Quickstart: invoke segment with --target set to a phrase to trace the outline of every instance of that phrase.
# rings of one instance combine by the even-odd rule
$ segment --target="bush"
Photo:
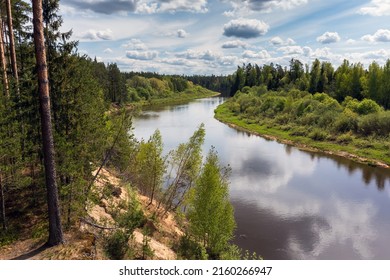
[[[147,221],[145,216],[140,206],[138,201],[132,199],[132,201],[128,203],[127,209],[123,212],[119,211],[115,216],[115,219],[119,227],[125,228],[129,233],[131,233],[137,228],[141,227],[145,225]]]
[[[358,100],[348,96],[348,98],[347,96],[342,104],[344,107],[349,109],[354,112],[359,114],[360,115],[366,115],[380,112],[382,109],[376,102],[370,99],[363,99],[363,100],[359,102]]]
[[[274,118],[276,119],[274,119],[277,124],[282,124],[280,125],[288,124],[290,121],[290,115],[288,114],[279,114]]]
[[[317,125],[321,128],[327,128],[331,127],[334,123],[339,113],[335,111],[327,111],[322,114],[319,114],[318,116]]]
[[[294,128],[292,132],[289,134],[292,136],[307,136],[308,132],[307,128],[303,127],[296,127],[298,128]]]
[[[381,111],[381,107],[374,101],[370,99],[365,99],[361,101],[358,106],[357,109],[358,114],[362,115],[366,115],[374,113],[377,113]]]
[[[370,114],[362,117],[359,122],[358,125],[358,133],[364,136],[374,135],[379,136],[389,136],[390,132],[390,111],[385,111],[385,112]]]
[[[351,133],[345,133],[347,134],[343,134],[337,137],[336,142],[340,144],[347,144],[353,141],[353,138]]]
[[[199,243],[194,241],[188,236],[182,236],[180,240],[179,247],[177,251],[181,258],[189,260],[207,260],[208,256],[204,247]]]
[[[339,115],[338,119],[334,122],[333,127],[335,132],[346,133],[344,132],[353,131],[357,131],[358,125],[358,119],[356,114],[349,109],[345,109],[343,113]]]
[[[327,133],[322,130],[318,129],[314,129],[308,136],[313,140],[318,141],[322,141],[326,139],[328,135],[327,134]]]
[[[109,235],[105,238],[104,247],[105,252],[110,259],[115,260],[120,260],[124,258],[127,252],[128,248],[128,243],[129,235],[125,233],[126,232],[119,230],[117,230],[110,235]]]

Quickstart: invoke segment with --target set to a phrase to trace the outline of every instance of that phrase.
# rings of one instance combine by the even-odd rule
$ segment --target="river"
[[[219,97],[198,100],[182,105],[160,107],[146,111],[134,120],[134,134],[139,139],[143,138],[147,140],[158,127],[163,137],[165,154],[187,140],[201,123],[205,123],[206,133],[204,152],[205,156],[210,147],[214,146],[218,152],[222,164],[231,166],[232,172],[230,179],[230,198],[235,210],[235,217],[237,224],[234,242],[241,248],[256,253],[268,259],[390,259],[390,171],[357,163],[344,158],[297,150],[297,148],[238,131],[214,119],[214,110],[225,99]]]

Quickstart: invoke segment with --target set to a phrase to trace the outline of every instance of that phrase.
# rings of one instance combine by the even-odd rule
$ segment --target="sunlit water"
[[[200,124],[204,122],[206,130],[205,156],[211,146],[215,147],[224,166],[229,164],[232,168],[230,195],[234,207],[237,226],[235,242],[241,248],[256,252],[266,259],[390,259],[390,171],[366,166],[341,158],[300,151],[296,148],[237,131],[219,122],[213,118],[215,108],[223,102],[223,98],[209,98],[195,101],[185,105],[169,106],[144,112],[141,116],[134,120],[134,134],[139,139],[143,138],[147,140],[157,127],[161,132],[164,142],[164,149],[166,153],[181,143],[186,142]]]

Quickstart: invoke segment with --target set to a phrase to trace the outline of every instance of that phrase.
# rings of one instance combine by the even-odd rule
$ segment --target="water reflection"
[[[213,110],[224,99],[214,98],[192,102],[186,105],[166,107],[146,114],[159,115],[155,118],[139,118],[134,121],[136,137],[148,139],[156,128],[160,128],[165,144],[164,149],[166,153],[187,140],[202,121],[206,128],[205,155],[212,144],[216,148],[223,164],[232,166],[231,187],[231,199],[235,209],[235,214],[238,226],[235,241],[242,248],[254,251],[268,259],[390,259],[390,243],[387,235],[390,230],[390,177],[389,170],[375,168],[353,162],[339,157],[301,151],[294,147],[267,140],[235,130],[213,119]]]

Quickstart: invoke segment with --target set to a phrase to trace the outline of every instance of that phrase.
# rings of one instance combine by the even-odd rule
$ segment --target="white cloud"
[[[386,29],[380,29],[373,34],[374,35],[369,35],[369,34],[362,37],[361,38],[362,40],[370,42],[390,42],[390,30]]]
[[[156,3],[154,3],[140,2],[136,9],[136,13],[143,14],[152,14],[157,13],[158,9],[158,4]]]
[[[223,66],[232,66],[232,65],[236,66],[237,64],[237,57],[233,56],[223,56],[218,58],[218,63]]]
[[[313,51],[310,47],[306,46],[302,48],[305,56],[310,57],[313,52]]]
[[[184,66],[189,67],[193,67],[198,65],[195,62],[187,60],[188,59],[178,58],[165,58],[161,60],[161,62],[172,65]]]
[[[339,42],[341,39],[338,33],[336,32],[325,32],[324,34],[318,37],[317,38],[317,42],[319,42],[323,44],[327,44]]]
[[[303,47],[297,46],[284,46],[286,47],[282,47],[278,48],[278,51],[283,52],[284,55],[302,55],[306,52],[301,48]]]
[[[163,13],[167,12],[172,13],[181,12],[204,13],[208,11],[207,7],[208,1],[206,0],[161,0],[156,3],[155,1],[141,0],[136,11],[138,13],[149,13],[147,14],[156,13]]]
[[[286,10],[290,10],[303,5],[307,4],[310,0],[232,0],[231,3],[233,9],[229,11],[224,12],[224,15],[229,17],[238,16],[242,16],[250,14],[254,12],[269,13],[273,12],[275,10],[279,9]]]
[[[106,48],[103,52],[108,54],[113,53],[113,50],[110,48]]]
[[[176,56],[180,58],[193,59],[197,59],[209,61],[213,61],[221,57],[221,55],[210,50],[202,51],[192,50],[188,50],[186,51],[181,53],[177,53]]]
[[[148,48],[141,40],[133,38],[134,39],[132,39],[126,43],[121,46],[124,48],[135,50],[139,50],[137,51],[143,50],[147,50]]]
[[[181,38],[185,38],[189,35],[188,34],[184,29],[181,29],[177,30],[177,37]]]
[[[271,57],[271,55],[266,50],[262,50],[259,52],[255,52],[251,50],[246,50],[242,55],[243,58],[250,58],[267,59]]]
[[[82,34],[80,37],[83,39],[96,40],[112,40],[113,38],[113,33],[110,29],[102,30],[98,31],[93,29],[90,29]]]
[[[384,65],[390,56],[390,51],[384,49],[380,49],[378,50],[373,50],[364,52],[354,53],[350,53],[346,55],[346,58],[350,61],[354,63],[361,63],[366,66],[370,65],[373,61],[377,61],[376,62]]]
[[[287,40],[283,40],[281,37],[277,36],[275,37],[273,37],[270,41],[271,44],[275,46],[288,45],[295,45],[296,43],[293,39],[289,38]]]
[[[240,48],[238,47],[244,48],[248,47],[248,44],[240,40],[234,40],[232,41],[228,41],[224,43],[223,42],[222,48],[228,49],[233,48]]]
[[[266,12],[270,12],[274,10],[274,9],[278,9],[289,10],[308,3],[308,0],[272,0],[268,1],[260,0],[249,0],[249,6],[254,10],[262,10]]]
[[[135,51],[127,51],[126,53],[126,57],[131,59],[140,60],[151,60],[155,59],[158,55],[158,52],[156,51],[139,51],[133,50]]]
[[[224,31],[223,35],[228,37],[251,38],[255,38],[264,35],[268,32],[269,25],[263,21],[261,21],[254,19],[247,19],[242,18],[233,20],[224,25]]]
[[[390,0],[372,0],[370,3],[370,5],[363,7],[358,11],[359,13],[364,15],[379,16],[389,16],[390,14]]]

